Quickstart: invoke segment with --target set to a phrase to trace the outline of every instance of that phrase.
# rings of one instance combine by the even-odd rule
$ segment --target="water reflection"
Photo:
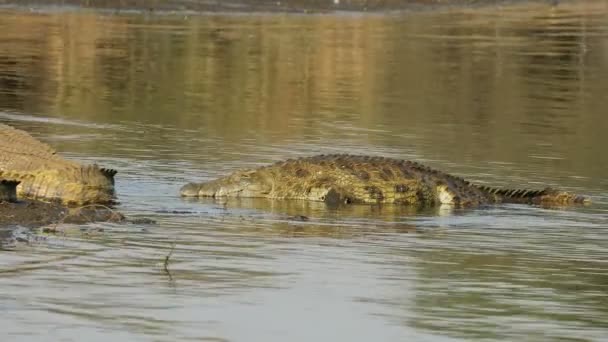
[[[3,108],[103,123],[145,124],[140,131],[148,134],[159,127],[180,129],[165,135],[146,134],[145,143],[181,151],[176,155],[161,154],[162,158],[190,160],[198,166],[213,156],[225,160],[228,153],[240,161],[249,154],[259,160],[258,146],[287,146],[286,150],[274,152],[281,158],[301,149],[303,153],[323,151],[339,142],[338,149],[386,149],[391,155],[416,150],[416,154],[465,165],[490,160],[529,165],[543,173],[557,166],[567,174],[597,179],[608,166],[604,158],[599,158],[602,133],[606,128],[600,99],[607,88],[605,77],[597,77],[605,68],[605,7],[602,3],[586,2],[555,7],[535,5],[532,10],[516,7],[495,11],[486,10],[443,13],[416,17],[346,17],[220,16],[180,18],[166,17],[150,18],[73,13],[29,15],[10,13],[0,23],[6,35],[2,42]],[[83,144],[87,151],[116,155],[114,147],[103,144]],[[538,160],[537,155],[550,155],[553,161]],[[374,130],[359,133],[361,128]]]
[[[596,261],[561,260],[558,265],[554,260],[535,254],[512,252],[497,254],[475,254],[444,250],[439,253],[435,251],[420,256],[422,264],[418,265],[421,278],[427,278],[433,281],[421,282],[417,290],[419,294],[415,302],[419,315],[411,320],[412,325],[431,330],[448,329],[457,335],[472,337],[509,339],[524,334],[538,338],[576,337],[563,327],[563,323],[584,312],[586,317],[578,322],[591,331],[591,336],[600,337],[606,327],[604,319],[606,315],[605,304],[606,288],[603,273],[604,266]],[[543,324],[542,330],[538,332],[539,324],[542,320]],[[524,322],[530,322],[530,326],[526,327]]]

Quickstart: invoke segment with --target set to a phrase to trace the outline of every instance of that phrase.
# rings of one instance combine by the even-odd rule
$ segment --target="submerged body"
[[[39,141],[27,133],[4,124],[0,124],[0,180],[21,182],[16,188],[16,195],[25,198],[58,201],[67,204],[111,203],[114,199],[114,170],[101,168],[96,165],[84,166],[76,162],[64,159],[53,150],[50,146]]]
[[[586,198],[572,194],[551,189],[537,190],[519,190],[499,189],[471,184],[463,179],[430,168],[415,162],[390,158],[350,155],[321,155],[284,161],[256,169],[239,171],[225,177],[209,182],[185,184],[179,192],[185,197],[252,197],[276,199],[293,199],[319,201],[330,203],[357,203],[380,204],[384,203],[423,206],[446,204],[458,206],[475,206],[501,202],[562,205],[588,202]]]
[[[40,227],[64,223],[77,224],[85,224],[93,222],[125,222],[126,218],[120,213],[104,206],[96,205],[88,205],[81,207],[70,207],[59,203],[38,201],[36,200],[23,199],[16,202],[6,202],[0,201],[0,232],[16,225],[23,227]]]

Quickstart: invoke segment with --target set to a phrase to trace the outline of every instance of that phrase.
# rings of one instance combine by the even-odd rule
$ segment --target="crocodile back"
[[[28,172],[46,168],[60,169],[65,168],[80,167],[77,163],[64,159],[58,155],[54,149],[48,145],[36,139],[26,132],[4,124],[0,124],[0,170]]]
[[[239,172],[214,182],[214,188],[218,188],[218,184],[231,184],[236,180],[245,186],[243,191],[231,191],[233,195],[245,197],[253,194],[263,197],[282,199],[301,199],[317,201],[349,203],[392,203],[414,205],[429,205],[441,203],[456,203],[464,205],[486,203],[488,199],[487,195],[461,178],[444,173],[415,162],[384,157],[339,154],[321,155],[281,161],[274,164],[245,172]],[[246,189],[256,184],[256,189],[265,189],[262,194]],[[447,196],[440,196],[440,188]]]
[[[89,203],[111,203],[114,195],[114,177],[116,171],[99,167],[95,165],[84,166],[74,161],[64,159],[50,146],[36,139],[26,132],[0,123],[0,178],[7,180],[17,180],[22,182],[17,188],[17,195],[38,199],[57,200],[68,203],[80,204]]]

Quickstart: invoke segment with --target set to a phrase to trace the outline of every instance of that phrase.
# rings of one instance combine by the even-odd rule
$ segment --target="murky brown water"
[[[120,209],[128,214],[155,218],[159,225],[103,225],[104,232],[67,226],[65,235],[32,234],[19,228],[3,228],[0,268],[0,332],[12,340],[219,340],[223,341],[374,340],[605,340],[608,333],[608,124],[608,4],[600,1],[550,5],[540,4],[408,14],[262,15],[155,15],[134,13],[115,16],[97,12],[3,10],[0,14],[0,121],[28,130],[72,159],[97,162],[120,170],[117,183]],[[414,159],[481,183],[531,187],[551,185],[593,196],[593,207],[557,210],[511,205],[471,210],[414,212],[406,208],[356,206],[335,210],[313,203],[253,201],[220,203],[181,200],[177,189],[187,181],[208,179],[242,167],[324,152],[350,152]],[[174,243],[169,276],[162,270],[162,262]]]

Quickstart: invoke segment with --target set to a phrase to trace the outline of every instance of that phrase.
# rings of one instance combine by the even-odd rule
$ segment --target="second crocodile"
[[[110,203],[114,201],[114,180],[115,170],[102,168],[96,165],[84,166],[76,162],[65,159],[59,155],[48,145],[34,138],[26,132],[4,124],[0,124],[0,180],[21,182],[17,188],[17,196],[25,198],[58,201],[64,204],[77,205],[96,203]]]
[[[415,162],[382,157],[336,154],[338,155],[321,155],[278,162],[272,165],[250,170],[237,171],[227,176],[209,182],[185,184],[179,192],[185,197],[256,197],[276,199],[293,199],[319,201],[330,203],[366,203],[373,204],[390,203],[406,205],[429,206],[443,204],[448,204],[460,207],[468,207],[502,202],[554,205],[565,205],[590,202],[586,197],[549,188],[540,190],[510,189],[502,189],[473,184],[461,178],[436,170]]]

